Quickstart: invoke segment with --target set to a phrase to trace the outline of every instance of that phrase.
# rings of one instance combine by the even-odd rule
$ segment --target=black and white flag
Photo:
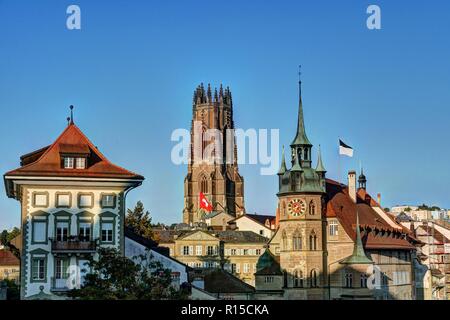
[[[345,155],[349,157],[353,157],[353,148],[346,144],[341,140],[339,138],[339,154],[341,155]]]

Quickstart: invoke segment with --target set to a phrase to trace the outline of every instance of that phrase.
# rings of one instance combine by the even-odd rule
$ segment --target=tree
[[[15,281],[11,279],[2,279],[4,280],[0,281],[0,285],[1,287],[1,282],[3,282],[7,288],[6,297],[7,300],[19,300],[20,298],[20,291],[19,287]]]
[[[86,300],[151,300],[182,299],[186,298],[186,292],[183,290],[177,290],[172,284],[171,270],[164,268],[160,262],[153,259],[148,255],[143,255],[136,257],[136,261],[120,255],[116,249],[108,248],[100,248],[98,252],[99,256],[96,261],[91,257],[85,269],[91,269],[90,273],[86,274],[84,283],[80,289],[73,289],[68,293],[69,297]]]
[[[12,231],[8,232],[7,230],[3,230],[0,234],[0,244],[4,246],[10,251],[18,258],[20,259],[20,253],[19,251],[11,242],[14,238],[20,234],[20,230],[16,227],[14,227]]]
[[[134,209],[135,210],[127,209],[127,215],[125,219],[125,225],[134,231],[133,232],[145,238],[154,240],[154,234],[152,229],[151,218],[149,212],[145,210],[142,202],[138,201]]]
[[[412,211],[411,210],[411,209],[412,208],[408,207],[403,211],[408,212]]]

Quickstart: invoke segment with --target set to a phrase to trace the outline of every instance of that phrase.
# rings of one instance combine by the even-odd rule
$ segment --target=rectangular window
[[[189,246],[189,255],[194,255],[194,246]]]
[[[114,208],[115,206],[115,196],[111,194],[107,195],[102,195],[101,204],[102,207],[105,208]]]
[[[71,195],[69,194],[57,194],[56,197],[56,201],[57,207],[62,207],[69,208],[71,205]]]
[[[244,265],[243,269],[244,273],[249,273],[250,269],[250,264],[248,263],[244,263]]]
[[[48,194],[46,193],[34,193],[33,196],[33,206],[36,207],[48,207]]]
[[[196,246],[196,254],[197,256],[201,256],[202,254],[202,246]]]
[[[231,271],[234,275],[237,271],[236,272],[237,269],[237,265],[234,263],[232,263],[231,266]]]
[[[76,158],[76,169],[85,169],[86,167],[86,158]]]
[[[74,158],[72,157],[65,157],[64,160],[64,168],[67,169],[73,169],[74,167]]]
[[[46,272],[45,267],[45,258],[43,257],[34,257],[36,258],[32,258],[32,280],[37,281],[41,281],[45,280],[45,276]]]
[[[261,255],[261,249],[256,249],[256,255]]]
[[[239,274],[240,272],[240,264],[236,264],[236,273]]]
[[[67,241],[68,239],[69,227],[69,223],[65,221],[64,222],[58,221],[56,224],[56,240],[59,241]]]
[[[45,221],[34,221],[32,222],[33,234],[33,242],[39,243],[43,243],[47,242],[46,236],[47,234],[47,222]]]
[[[89,194],[83,194],[79,195],[79,207],[82,208],[88,208],[93,206],[93,195]]]
[[[249,254],[249,250],[247,249],[243,249],[243,255],[248,255]]]
[[[208,246],[207,249],[207,255],[214,255],[214,247],[212,246]]]
[[[236,249],[231,249],[231,255],[236,255]]]
[[[189,246],[183,246],[183,255],[189,255]]]
[[[330,236],[337,236],[338,234],[338,225],[337,221],[332,220],[331,222],[330,220],[329,231]]]
[[[113,223],[111,222],[102,222],[101,225],[101,241],[104,242],[109,243],[113,242]]]
[[[273,283],[274,281],[274,277],[272,276],[267,276],[264,278],[264,282],[267,283]]]
[[[92,224],[89,222],[80,222],[79,227],[79,231],[78,236],[79,234],[80,241],[91,241],[91,232]]]
[[[69,259],[65,259],[60,258],[56,259],[56,264],[55,269],[56,267],[55,278],[58,279],[67,279],[69,275],[68,272]]]

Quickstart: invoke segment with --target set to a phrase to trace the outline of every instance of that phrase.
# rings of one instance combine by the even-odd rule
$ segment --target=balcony
[[[92,253],[96,251],[97,241],[84,238],[76,236],[72,236],[67,238],[67,240],[62,240],[51,239],[51,247],[53,253],[71,253],[75,252],[80,253]]]

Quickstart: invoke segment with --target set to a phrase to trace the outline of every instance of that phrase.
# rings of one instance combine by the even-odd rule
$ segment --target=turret
[[[358,179],[358,184],[360,189],[362,189],[366,190],[366,184],[367,180],[366,177],[363,172],[363,168],[361,166],[361,172]]]

